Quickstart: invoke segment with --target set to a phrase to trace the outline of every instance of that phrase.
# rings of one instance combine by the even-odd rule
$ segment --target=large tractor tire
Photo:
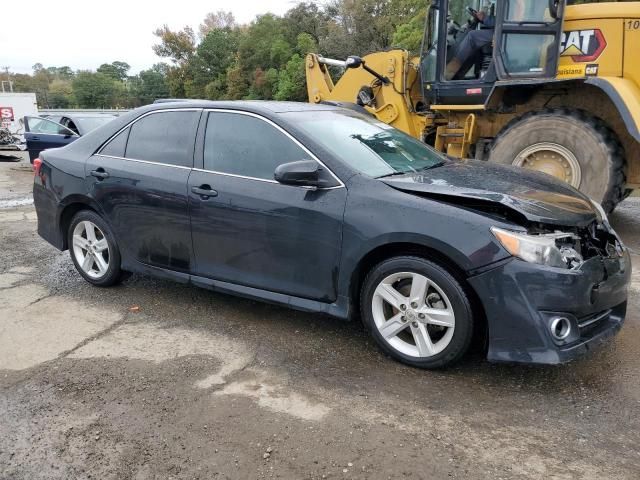
[[[515,119],[505,126],[494,140],[489,157],[489,161],[505,164],[509,164],[544,172],[563,180],[603,205],[604,211],[611,212],[625,197],[625,160],[623,148],[613,131],[601,120],[582,111],[563,109],[549,109],[538,112],[532,112]]]

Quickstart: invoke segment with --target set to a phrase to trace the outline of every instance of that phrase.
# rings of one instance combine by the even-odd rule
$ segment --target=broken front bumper
[[[528,263],[514,258],[495,268],[470,278],[469,281],[477,293],[484,307],[488,322],[488,359],[494,361],[554,364],[567,362],[588,351],[615,335],[623,324],[626,312],[627,292],[631,274],[631,259],[626,248],[621,257],[609,258],[596,257],[585,261],[578,270],[565,270]],[[554,321],[559,318],[566,319],[571,326],[569,334],[562,340],[552,333]]]

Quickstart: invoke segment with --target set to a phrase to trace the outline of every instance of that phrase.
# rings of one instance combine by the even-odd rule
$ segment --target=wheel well
[[[360,307],[360,297],[363,283],[369,271],[382,261],[398,256],[417,256],[436,263],[447,270],[461,285],[469,297],[473,310],[474,318],[478,320],[477,329],[474,334],[475,344],[481,344],[483,349],[486,345],[487,333],[487,322],[485,313],[478,295],[468,282],[464,270],[448,257],[437,250],[417,244],[409,243],[392,243],[375,248],[364,256],[360,261],[352,274],[350,284],[350,296],[351,310],[359,315]]]
[[[64,208],[61,214],[60,219],[59,226],[63,243],[63,250],[68,249],[68,245],[67,234],[71,221],[75,214],[82,210],[90,210],[96,212],[92,207],[86,204],[82,203],[72,203]]]

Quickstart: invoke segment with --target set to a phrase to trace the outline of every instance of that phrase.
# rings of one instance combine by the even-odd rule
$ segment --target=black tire
[[[76,269],[85,280],[95,286],[100,287],[109,287],[117,284],[126,279],[129,273],[121,270],[121,255],[114,235],[108,224],[95,212],[91,210],[81,210],[75,214],[70,223],[67,235],[70,255]],[[98,227],[103,233],[109,248],[109,258],[107,272],[98,278],[89,276],[82,268],[74,254],[73,241],[73,234],[74,230],[79,223],[85,221],[89,221]]]
[[[583,111],[564,109],[548,109],[543,111],[528,113],[508,123],[494,140],[489,157],[489,161],[511,165],[519,154],[528,147],[543,142],[555,143],[564,147],[573,153],[577,160],[581,171],[580,191],[602,204],[605,211],[610,212],[624,199],[625,188],[625,159],[624,150],[615,133],[601,120]]]
[[[380,263],[368,273],[362,285],[360,300],[361,315],[364,324],[383,351],[393,358],[403,363],[416,367],[426,369],[437,369],[451,366],[462,358],[469,348],[474,330],[474,318],[470,299],[459,281],[448,271],[440,265],[420,257],[408,256],[401,256],[391,258]],[[384,279],[393,274],[398,272],[417,273],[434,281],[444,292],[451,303],[455,316],[455,326],[453,336],[447,346],[439,353],[427,358],[423,358],[407,355],[390,345],[381,334],[374,320],[373,307],[373,298],[376,288]]]

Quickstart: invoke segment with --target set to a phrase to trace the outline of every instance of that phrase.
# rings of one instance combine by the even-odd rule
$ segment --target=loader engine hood
[[[401,191],[488,213],[505,212],[528,222],[577,227],[586,226],[598,218],[595,208],[587,197],[568,185],[548,175],[515,167],[505,166],[472,160],[448,161],[442,166],[429,170],[381,179],[386,184]]]

